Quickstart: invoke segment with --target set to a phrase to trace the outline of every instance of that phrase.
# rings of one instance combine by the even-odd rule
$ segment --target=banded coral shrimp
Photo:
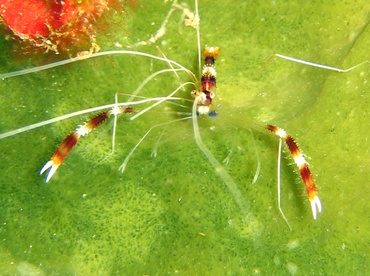
[[[146,267],[141,269],[142,273],[155,272],[164,272],[170,269],[191,272],[202,272],[239,271],[251,272],[251,266],[253,271],[276,271],[282,268],[293,270],[295,262],[299,268],[308,273],[313,271],[313,267],[320,267],[320,260],[304,259],[294,259],[287,263],[284,256],[289,257],[298,251],[284,253],[285,245],[303,250],[308,256],[320,247],[314,241],[322,238],[320,230],[313,226],[318,231],[304,231],[304,238],[311,242],[312,249],[298,245],[303,243],[299,238],[303,233],[290,234],[287,242],[283,237],[285,230],[277,229],[275,234],[265,236],[260,233],[270,233],[271,225],[281,224],[281,220],[275,207],[276,203],[276,194],[275,183],[277,142],[265,134],[254,133],[256,145],[250,142],[251,136],[241,125],[242,121],[250,115],[262,121],[270,121],[270,117],[274,118],[272,123],[283,127],[296,137],[305,151],[312,159],[312,164],[319,177],[319,189],[325,187],[324,197],[328,198],[329,193],[326,189],[334,189],[326,184],[339,179],[334,175],[326,172],[331,168],[333,158],[328,158],[326,165],[322,158],[323,153],[335,155],[335,150],[326,150],[332,146],[324,142],[324,137],[328,130],[335,131],[338,125],[346,126],[346,121],[338,120],[338,115],[342,119],[348,115],[348,120],[361,119],[356,112],[359,108],[347,115],[333,114],[328,108],[335,100],[338,105],[337,96],[333,98],[333,90],[326,92],[322,89],[316,89],[324,82],[334,82],[336,86],[344,81],[345,76],[349,76],[351,85],[345,89],[353,91],[353,82],[358,81],[357,92],[366,98],[366,94],[362,93],[364,77],[355,72],[348,74],[342,74],[338,77],[328,72],[316,74],[317,69],[308,69],[299,65],[289,65],[283,61],[275,61],[267,66],[263,73],[262,80],[257,82],[255,75],[258,67],[263,64],[270,55],[275,52],[282,52],[280,48],[268,47],[261,52],[256,51],[258,47],[251,47],[251,42],[237,43],[240,38],[234,33],[235,40],[226,39],[225,33],[235,31],[230,26],[242,19],[232,13],[226,15],[225,24],[217,24],[217,31],[214,26],[206,27],[207,23],[212,22],[209,18],[222,18],[220,11],[225,9],[218,4],[213,8],[204,1],[203,13],[201,9],[202,35],[203,41],[211,41],[212,45],[222,46],[222,52],[217,67],[219,76],[217,94],[219,105],[218,110],[219,116],[215,118],[200,119],[200,128],[203,140],[221,162],[229,153],[228,149],[233,149],[229,163],[229,172],[241,186],[242,192],[250,202],[254,202],[253,214],[260,219],[267,218],[261,223],[267,231],[253,234],[254,243],[250,241],[250,229],[244,227],[231,213],[236,212],[237,208],[229,206],[233,199],[225,187],[219,184],[219,179],[197,148],[192,138],[190,121],[186,129],[183,125],[176,127],[171,126],[173,138],[165,137],[159,141],[165,146],[159,147],[156,160],[142,163],[148,160],[154,144],[158,139],[158,135],[152,134],[154,138],[141,145],[130,162],[124,175],[117,174],[117,160],[121,160],[127,152],[120,152],[119,149],[124,146],[130,149],[148,128],[158,123],[152,118],[147,124],[145,119],[135,120],[128,132],[126,121],[119,121],[117,137],[125,137],[116,139],[117,143],[115,157],[100,165],[95,164],[110,148],[110,127],[102,128],[90,136],[75,150],[75,154],[68,157],[68,167],[64,163],[63,171],[58,171],[57,180],[63,179],[61,183],[52,182],[46,186],[40,185],[41,178],[35,173],[48,158],[64,136],[88,118],[77,118],[65,125],[58,124],[44,130],[40,129],[18,136],[11,137],[22,147],[20,141],[25,140],[29,134],[32,138],[28,142],[38,147],[37,153],[31,155],[27,146],[22,150],[14,146],[6,147],[8,161],[4,172],[14,171],[12,174],[4,174],[11,185],[6,189],[14,198],[15,202],[22,203],[13,205],[20,206],[35,218],[41,218],[41,224],[46,227],[46,233],[56,233],[50,236],[54,239],[48,242],[52,252],[56,252],[56,245],[68,252],[79,266],[82,262],[82,255],[87,254],[89,261],[83,266],[91,268],[95,265],[92,251],[98,252],[95,262],[100,265],[109,258],[113,243],[122,243],[120,247],[126,247],[124,249],[113,246],[115,253],[119,252],[119,256],[123,255],[127,256],[131,251],[136,259],[128,257],[128,261],[121,265],[116,264],[116,268],[121,268],[125,265],[133,270],[136,266]],[[79,84],[79,89],[67,89],[77,93],[68,96],[60,94],[46,100],[57,109],[61,107],[55,107],[57,102],[66,107],[62,112],[53,112],[63,114],[71,111],[71,106],[76,104],[75,110],[81,109],[81,102],[75,102],[78,97],[77,90],[90,91],[96,98],[105,96],[95,95],[97,91],[111,90],[103,100],[96,99],[97,103],[91,105],[96,106],[104,102],[112,102],[112,91],[131,91],[133,86],[129,90],[122,87],[122,85],[130,85],[120,79],[117,88],[113,88],[115,84],[101,72],[93,70],[90,74],[97,76],[104,83],[104,87],[95,87],[103,84],[94,82],[92,87],[83,89],[83,85],[88,85],[82,80],[95,79],[80,71],[77,77],[62,70],[58,73],[46,73],[48,77],[43,78],[40,73],[32,78],[42,78],[43,82],[54,75],[54,81],[60,73],[68,75],[64,83],[82,78]],[[307,209],[301,211],[299,206],[305,206],[305,198],[300,198],[298,193],[298,200],[292,200],[290,194],[297,198],[297,186],[292,186],[289,192],[289,184],[286,184],[284,188],[283,208],[291,224],[295,217],[302,222],[302,230],[307,224],[314,225]],[[188,37],[184,28],[183,35],[186,47],[178,45],[174,48],[161,46],[167,57],[185,64],[195,56],[196,47],[190,50]],[[35,122],[34,118],[30,117],[30,110],[39,109],[44,105],[31,103],[32,99],[28,99],[26,116],[19,120],[22,125]],[[250,185],[253,179],[256,160],[254,150],[247,150],[256,147],[261,159],[262,169],[256,185]],[[55,216],[55,207],[60,207],[60,214],[64,214],[65,218],[60,222],[54,221],[54,230],[46,221],[46,217]],[[257,27],[252,31],[257,33],[254,35],[245,31],[252,38],[263,37],[263,33],[273,37],[273,23],[270,30],[259,31]],[[31,231],[28,239],[24,239],[25,244],[31,240],[50,239],[46,234],[36,234]],[[134,65],[140,68],[135,75],[140,75],[144,71],[144,77],[148,75],[150,64],[146,63],[141,68],[139,63]],[[255,55],[251,59],[258,59],[258,62],[249,62],[250,60],[244,58],[244,53],[240,45]],[[317,111],[305,112],[308,107],[314,107],[313,109],[328,110],[324,121],[317,113],[322,113]],[[35,203],[43,205],[43,208],[34,208],[30,211],[25,203],[25,199],[29,200],[30,193],[33,207]],[[338,206],[325,199],[325,212],[333,212]],[[151,89],[155,95],[149,95],[144,90],[143,95],[150,97],[158,96],[158,91],[166,89],[166,85],[158,90],[152,82]],[[24,170],[34,174],[30,183],[25,184],[22,174]],[[22,78],[24,91],[28,87],[32,87],[33,80],[29,77]],[[286,47],[292,47],[294,35],[279,45],[282,49]],[[348,67],[365,60],[367,56],[358,56],[359,60],[348,60]],[[224,261],[222,269],[208,256],[214,256]],[[19,158],[30,158],[33,167],[28,167],[27,162],[20,162]],[[49,148],[40,150],[40,140],[49,143]],[[291,176],[283,176],[283,183],[290,183],[294,181]],[[69,247],[63,245],[66,240],[74,240],[76,245]],[[32,251],[27,244],[27,255],[38,250],[34,242]],[[124,72],[124,66],[130,67],[129,61],[125,57],[125,63],[118,66]],[[261,95],[259,104],[252,102],[258,97],[260,93],[268,93],[268,97]],[[286,166],[282,170],[285,175],[294,169]],[[27,220],[27,217],[15,212],[11,215]],[[263,262],[266,258],[274,263],[273,268]],[[112,58],[104,64],[104,69],[112,65]],[[192,233],[196,233],[197,245],[192,242]],[[249,19],[246,24],[251,31],[254,26]],[[182,258],[169,257],[172,253],[181,254]],[[196,181],[187,176],[195,171]],[[241,9],[250,12],[243,3],[239,3]],[[276,91],[277,87],[282,89],[273,96],[269,91]],[[347,110],[346,105],[341,104],[341,113]],[[233,126],[230,122],[230,117],[237,117]],[[305,53],[310,53],[309,48],[313,49],[315,44],[309,44],[308,49]],[[294,56],[311,60],[303,55],[291,54]],[[199,249],[209,257],[202,256],[198,254]],[[259,7],[255,11],[268,10],[268,8]],[[336,63],[329,60],[320,63],[331,64]],[[284,79],[284,87],[276,78]],[[17,151],[12,158],[8,151]],[[45,212],[46,204],[53,211]],[[351,137],[343,136],[341,140],[347,141]],[[88,95],[84,94],[81,98],[87,101]],[[275,36],[274,44],[282,36]],[[322,223],[321,219],[318,225],[326,224],[327,218]],[[294,68],[293,72],[283,71],[290,69],[290,66]],[[244,148],[241,153],[238,149],[241,144]],[[81,204],[74,203],[79,196]],[[294,223],[294,227],[300,229],[299,223]],[[18,115],[16,111],[12,116],[15,120]],[[254,249],[263,247],[267,249],[260,251]],[[361,49],[366,47],[356,45],[356,49]],[[79,70],[84,70],[82,65],[77,65]],[[87,171],[91,172],[92,176],[85,176]],[[31,260],[36,263],[36,258],[31,255]],[[221,114],[232,113],[226,118]],[[361,166],[363,166],[366,158],[362,158]],[[106,172],[102,176],[101,165]],[[159,248],[167,247],[166,253]],[[204,237],[197,234],[198,232],[205,233]],[[313,90],[303,91],[308,86]],[[320,95],[312,94],[316,91],[320,91]],[[361,137],[365,138],[367,134],[363,132]],[[11,160],[18,160],[16,166]],[[77,233],[82,230],[86,236]],[[171,173],[163,175],[167,169]],[[126,181],[127,185],[122,185],[121,181]],[[72,235],[76,235],[78,239],[72,239]],[[279,247],[284,240],[284,248]],[[50,266],[51,261],[43,261]],[[32,223],[28,221],[27,226],[31,227]],[[97,250],[99,246],[103,247],[102,251]],[[58,253],[57,257],[61,258],[62,253]],[[58,80],[50,83],[62,83]],[[315,122],[313,128],[309,122]],[[211,126],[215,126],[215,130],[210,130]],[[295,243],[289,241],[295,241],[295,237],[299,241]],[[336,45],[331,40],[329,45]],[[164,84],[169,81],[161,79]],[[269,82],[276,83],[270,87]],[[341,89],[336,88],[337,95]],[[111,267],[115,261],[110,260]],[[310,84],[307,80],[311,80],[313,89]],[[14,96],[8,93],[7,98]],[[88,152],[82,149],[89,147]],[[202,197],[208,198],[205,203]],[[143,77],[140,77],[138,83],[142,81]],[[106,145],[98,145],[104,141]],[[249,182],[245,176],[249,174]],[[24,190],[24,186],[28,187],[28,191]],[[47,198],[52,199],[53,203],[47,200]],[[237,34],[241,35],[239,27]],[[6,106],[12,106],[10,101]],[[89,158],[83,155],[89,153]],[[40,162],[34,162],[35,157]],[[92,179],[97,182],[92,185]],[[345,187],[342,181],[341,189]],[[197,238],[207,238],[201,241]],[[30,108],[33,104],[38,107]],[[319,158],[320,164],[315,163]],[[166,262],[158,261],[163,258]],[[239,47],[232,47],[236,43]],[[295,92],[287,96],[288,92]],[[316,107],[313,103],[320,106],[321,108]],[[340,136],[339,132],[338,128],[336,134]],[[136,238],[127,238],[131,235]],[[269,253],[272,247],[274,252]],[[328,74],[333,80],[327,78]],[[50,138],[52,132],[55,136]],[[251,160],[249,164],[245,159]],[[252,254],[254,261],[250,260]],[[64,98],[69,98],[66,103]],[[317,128],[322,131],[317,133]],[[8,219],[7,226],[11,223]],[[144,51],[150,51],[149,47]],[[251,81],[245,81],[251,77]],[[332,122],[334,118],[335,128]],[[321,124],[317,126],[319,119]],[[180,138],[176,139],[176,133]],[[134,218],[130,219],[130,213]],[[103,235],[104,230],[108,233]],[[326,101],[321,99],[327,97]],[[170,164],[175,162],[176,166]],[[266,185],[260,183],[271,183]],[[123,235],[125,239],[120,240]],[[246,89],[248,93],[243,93]],[[14,97],[19,97],[20,93]],[[358,102],[360,106],[363,102]],[[225,124],[225,128],[220,128]],[[19,174],[15,177],[15,172]],[[341,210],[346,210],[343,206]],[[247,95],[250,91],[251,95]]]

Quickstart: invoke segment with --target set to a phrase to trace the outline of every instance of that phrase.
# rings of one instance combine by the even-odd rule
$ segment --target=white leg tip
[[[44,172],[50,168],[50,170],[47,175],[46,180],[46,182],[48,182],[54,174],[58,168],[59,166],[60,165],[55,165],[53,161],[51,160],[49,161],[42,167],[40,171],[40,175],[44,173]]]
[[[41,175],[42,174],[53,165],[53,163],[51,160],[47,162],[41,169],[39,174]]]
[[[322,207],[321,202],[318,196],[315,196],[311,202],[310,201],[311,205],[311,206],[313,217],[316,221],[318,213],[320,213],[322,211]]]

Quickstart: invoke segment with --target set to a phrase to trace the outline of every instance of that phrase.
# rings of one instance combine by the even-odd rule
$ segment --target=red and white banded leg
[[[104,112],[100,113],[92,118],[84,124],[79,126],[76,130],[68,135],[59,146],[52,156],[50,161],[49,161],[42,167],[40,171],[40,175],[50,168],[46,178],[46,182],[48,182],[62,163],[66,157],[77,143],[80,138],[88,134],[95,129],[105,121],[113,114],[115,115],[120,114],[132,113],[133,111],[131,107],[124,108],[118,107],[111,110]]]
[[[289,135],[288,135],[284,129],[271,125],[266,125],[266,129],[267,129],[278,136],[283,140],[284,140],[294,160],[294,161],[298,168],[303,182],[304,183],[311,206],[313,217],[316,220],[319,212],[320,213],[322,210],[321,202],[318,196],[318,192],[312,175],[308,166],[308,164],[303,155],[302,152],[293,138]]]

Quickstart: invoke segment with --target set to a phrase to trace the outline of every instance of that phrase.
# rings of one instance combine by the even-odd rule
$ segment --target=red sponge
[[[88,41],[90,49],[83,50],[97,51],[100,49],[95,42],[95,32],[94,25],[96,21],[114,0],[15,0],[0,0],[0,18],[5,24],[22,42],[26,42],[33,46],[42,48],[47,51],[51,50],[57,53],[61,51],[68,52],[74,47],[77,48]]]

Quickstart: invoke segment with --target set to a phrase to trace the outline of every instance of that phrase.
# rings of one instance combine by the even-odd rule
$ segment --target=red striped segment
[[[128,107],[126,108],[118,108],[104,112],[100,113],[92,118],[84,124],[79,126],[76,130],[68,135],[59,146],[52,156],[50,161],[49,161],[41,168],[40,175],[50,168],[46,178],[46,182],[48,182],[54,174],[58,168],[63,162],[66,157],[71,151],[78,142],[80,138],[88,134],[95,129],[100,125],[106,121],[112,114],[120,114],[131,113],[133,112],[132,108]]]
[[[321,202],[318,196],[318,192],[312,175],[307,163],[298,145],[292,137],[286,133],[284,129],[271,125],[266,125],[266,129],[267,129],[278,136],[284,140],[293,158],[295,163],[297,166],[303,182],[305,186],[309,201],[310,201],[313,215],[313,218],[316,219],[318,214],[322,209]]]

